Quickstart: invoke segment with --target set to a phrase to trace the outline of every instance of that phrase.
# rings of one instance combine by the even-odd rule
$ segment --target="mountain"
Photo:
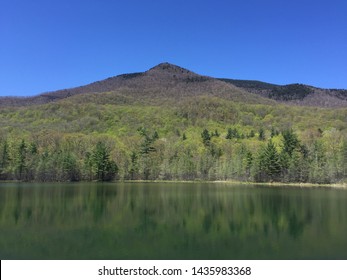
[[[231,84],[252,93],[284,103],[288,104],[305,106],[326,107],[347,107],[347,90],[337,89],[323,89],[302,84],[297,84],[279,85],[249,80],[222,79],[218,79]]]
[[[128,74],[124,74],[99,81],[83,86],[74,88],[55,91],[41,94],[37,96],[25,98],[2,98],[0,101],[2,106],[25,106],[31,104],[43,104],[81,94],[109,93],[131,99],[154,102],[157,99],[164,99],[179,100],[183,98],[205,95],[214,96],[236,101],[247,101],[253,103],[262,103],[271,104],[271,101],[255,94],[250,93],[231,84],[210,77],[199,75],[181,67],[167,63],[162,63],[144,72]]]
[[[324,108],[295,105],[308,104],[308,100],[318,100],[317,95],[323,96],[328,101],[317,105],[328,107],[337,106],[331,100],[341,100],[339,105],[344,104],[344,92],[322,90],[303,85],[280,86],[256,81],[222,80],[197,74],[175,65],[162,63],[144,72],[121,75],[80,87],[41,94],[30,98],[2,98],[0,110],[0,180],[43,181],[142,180],[232,180],[263,182],[267,181],[326,183],[347,183],[347,108]]]
[[[162,63],[146,71],[137,73],[124,74],[99,81],[83,86],[44,93],[36,96],[23,98],[17,97],[6,97],[0,98],[0,107],[13,106],[22,106],[44,104],[68,98],[77,95],[89,95],[104,93],[113,94],[113,99],[122,102],[133,102],[158,103],[168,101],[180,101],[186,98],[197,96],[213,96],[229,100],[240,102],[266,104],[275,104],[279,102],[295,105],[299,105],[325,107],[343,107],[347,106],[347,90],[329,90],[316,88],[304,85],[297,84],[282,86],[255,81],[236,80],[228,79],[218,79],[197,74],[181,67],[168,63]]]

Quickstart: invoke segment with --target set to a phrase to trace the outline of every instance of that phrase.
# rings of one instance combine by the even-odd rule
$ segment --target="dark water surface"
[[[335,189],[264,188],[236,185],[200,183],[160,183],[70,184],[9,184],[0,184],[0,259],[7,259],[347,259],[347,191]]]

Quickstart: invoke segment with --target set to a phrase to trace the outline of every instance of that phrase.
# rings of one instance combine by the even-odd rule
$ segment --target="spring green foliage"
[[[238,103],[211,96],[191,97],[176,102],[164,99],[150,104],[124,100],[119,104],[119,98],[112,98],[112,93],[98,94],[98,99],[92,95],[76,96],[58,102],[42,105],[0,109],[0,180],[46,181],[115,180],[220,180],[266,181],[329,183],[346,181],[347,171],[347,109],[325,109],[279,105],[269,105]]]
[[[117,172],[118,168],[116,164],[113,160],[110,160],[110,154],[108,149],[103,142],[98,142],[92,152],[86,154],[86,163],[89,168],[92,179],[96,179],[100,181],[108,181],[113,180]],[[73,161],[72,166],[73,168]]]

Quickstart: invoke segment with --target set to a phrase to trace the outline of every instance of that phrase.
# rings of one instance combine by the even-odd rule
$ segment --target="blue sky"
[[[347,88],[347,1],[275,0],[224,0],[201,1],[179,0],[143,1],[137,0],[118,1],[106,0],[61,0],[57,1],[35,0],[0,0],[0,95],[35,95],[43,92],[82,85],[98,80],[124,73],[144,71],[161,62],[171,62],[201,74],[218,77],[259,80],[278,84],[303,83],[326,88]]]

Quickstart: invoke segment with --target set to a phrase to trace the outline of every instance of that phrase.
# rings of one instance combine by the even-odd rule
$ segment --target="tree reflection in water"
[[[277,188],[261,188],[202,183],[138,183],[92,184],[17,184],[9,184],[0,188],[0,258],[54,259],[292,259],[347,258],[347,252],[342,249],[347,247],[345,236],[347,229],[347,192],[342,190]]]

